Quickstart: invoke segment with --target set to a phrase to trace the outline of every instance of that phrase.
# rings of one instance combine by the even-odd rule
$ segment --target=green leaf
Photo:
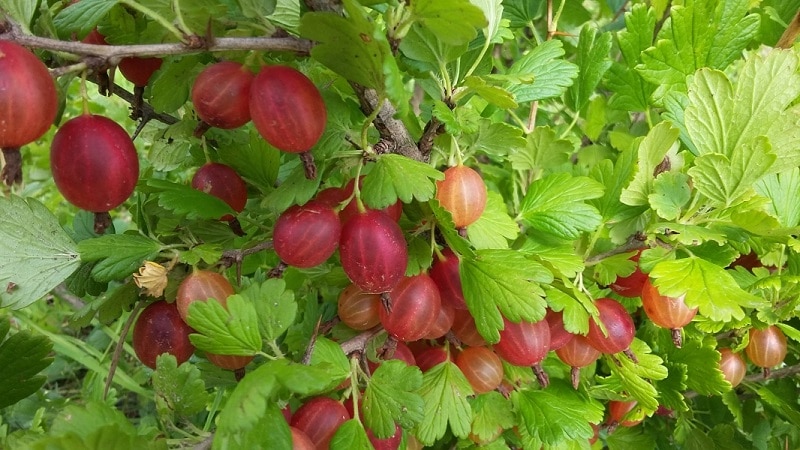
[[[699,314],[713,321],[722,322],[728,322],[734,319],[740,320],[745,317],[742,307],[751,307],[764,303],[762,299],[746,292],[739,287],[729,273],[721,267],[696,257],[691,257],[672,261],[666,261],[656,264],[649,276],[655,280],[654,284],[662,295],[673,297],[678,297],[685,294],[685,302],[689,308],[699,307]]]
[[[468,48],[468,43],[453,45],[437,38],[433,31],[419,23],[414,23],[410,28],[408,33],[402,41],[400,45],[400,50],[404,56],[418,62],[422,62],[430,70],[436,70],[450,62],[455,60],[466,52]]]
[[[235,215],[236,213],[229,205],[219,198],[185,185],[170,182],[151,178],[147,182],[147,186],[156,190],[159,206],[180,215],[184,215],[189,219],[218,219],[228,214]]]
[[[518,103],[523,103],[557,97],[563,94],[573,83],[578,74],[578,66],[563,59],[564,54],[563,43],[556,39],[544,42],[514,62],[507,72],[511,74],[519,74],[533,77],[533,82],[529,84],[523,84],[509,83],[505,88],[514,95]]]
[[[223,250],[218,244],[201,244],[193,247],[189,250],[181,252],[180,257],[180,261],[193,266],[202,261],[209,265],[214,264],[219,261],[223,254]]]
[[[749,55],[734,84],[722,72],[706,69],[699,70],[692,78],[689,84],[688,104],[685,108],[685,120],[688,134],[695,145],[699,155],[717,154],[726,156],[733,164],[742,164],[742,159],[754,152],[765,152],[770,146],[763,142],[765,136],[777,158],[770,172],[780,172],[800,165],[800,154],[795,144],[800,141],[800,130],[796,125],[795,113],[785,110],[797,111],[797,106],[790,106],[800,93],[800,74],[797,69],[800,61],[793,52],[777,50],[764,56],[756,54]],[[753,161],[763,163],[763,156]],[[742,147],[746,147],[748,151],[741,155]]]
[[[512,94],[508,91],[500,87],[489,84],[483,77],[471,76],[464,79],[464,85],[467,89],[465,90],[463,95],[475,94],[481,97],[489,103],[502,109],[513,109],[518,106]]]
[[[326,372],[326,378],[330,388],[334,388],[346,378],[350,375],[350,364],[340,345],[326,338],[318,337],[314,345],[311,360],[311,365],[323,368]]]
[[[440,40],[448,44],[455,45],[465,44],[477,37],[477,30],[487,26],[487,21],[482,10],[476,6],[472,5],[468,0],[418,0],[411,3],[411,13],[415,21],[425,26]]]
[[[333,450],[372,450],[373,447],[361,422],[355,419],[350,419],[339,426],[335,432],[330,442],[330,448]]]
[[[689,201],[691,197],[691,189],[689,185],[690,179],[688,175],[678,172],[665,172],[656,177],[653,184],[653,191],[648,195],[648,199],[652,208],[662,218],[668,220],[674,220],[678,218],[682,209]]]
[[[90,399],[85,405],[71,404],[63,408],[53,422],[49,432],[49,439],[37,443],[36,449],[55,448],[73,450],[93,448],[111,448],[123,450],[166,449],[166,444],[163,439],[157,439],[155,434],[150,429],[146,433],[137,433],[137,430],[121,411],[110,406]]]
[[[628,253],[617,254],[603,259],[594,266],[594,270],[595,278],[599,284],[606,286],[614,282],[619,277],[627,277],[633,273],[637,266],[635,262],[628,259],[637,253],[634,252]]]
[[[92,270],[92,275],[97,281],[104,282],[123,279],[137,270],[145,260],[153,260],[162,247],[159,243],[147,237],[137,234],[123,234],[121,235],[106,235],[96,238],[86,239],[77,244],[82,261],[99,261]]]
[[[39,5],[39,0],[5,0],[0,3],[0,7],[27,33],[30,34],[30,26],[34,15]]]
[[[8,318],[0,316],[0,410],[21,400],[38,391],[46,383],[47,377],[38,374],[53,362],[53,358],[49,356],[53,346],[51,341],[43,336],[37,336],[28,331],[17,332],[6,339],[10,326]]]
[[[785,227],[794,227],[800,224],[800,203],[795,200],[800,197],[800,169],[795,168],[778,174],[772,174],[765,177],[755,184],[754,188],[758,194],[770,199],[771,203],[768,207],[768,212],[773,216],[777,218],[780,224]]]
[[[514,240],[519,234],[519,225],[508,215],[506,205],[501,195],[493,191],[489,191],[486,207],[478,220],[467,227],[469,239],[476,249],[487,249],[492,248],[499,249],[508,248],[508,240]]]
[[[100,322],[104,324],[109,324],[120,317],[124,311],[129,311],[134,303],[139,300],[140,290],[131,279],[130,282],[111,289],[106,290],[89,302],[80,310],[75,313],[71,322],[71,326],[77,328],[85,327],[90,325],[93,318],[97,315]]]
[[[156,361],[156,369],[152,375],[153,388],[156,395],[156,406],[161,415],[174,413],[181,417],[187,417],[202,412],[213,399],[210,393],[206,392],[205,382],[201,377],[199,369],[194,364],[185,363],[178,366],[176,359],[173,355],[166,353],[159,356]]]
[[[604,195],[600,198],[592,200],[589,203],[596,207],[605,220],[610,220],[616,218],[627,208],[620,200],[623,189],[629,184],[632,179],[636,165],[636,153],[632,150],[625,150],[619,154],[616,161],[612,163],[610,160],[603,160],[592,169],[590,176],[604,186]]]
[[[587,25],[582,28],[579,39],[576,59],[579,69],[577,80],[570,88],[570,95],[571,105],[574,111],[580,111],[587,103],[605,73],[611,65],[609,54],[612,43],[612,37],[610,33],[599,33],[591,25]]]
[[[603,419],[604,409],[602,404],[569,387],[561,381],[555,381],[545,390],[539,390],[521,389],[513,392],[511,398],[524,426],[530,435],[549,445],[562,445],[567,441],[582,439],[588,439],[595,434],[590,423],[599,424]]]
[[[684,339],[683,345],[680,349],[673,346],[666,346],[666,357],[671,363],[680,364],[686,366],[687,376],[686,383],[688,388],[702,395],[720,395],[730,389],[719,368],[720,355],[717,349],[717,342],[713,339],[707,338],[705,339]]]
[[[190,160],[190,151],[192,146],[190,142],[185,140],[153,139],[147,158],[155,170],[162,171],[171,171],[180,168]]]
[[[641,53],[651,46],[655,30],[656,19],[654,10],[643,4],[635,4],[625,15],[625,28],[617,33],[619,46],[626,65],[618,63],[613,63],[607,78],[607,84],[614,93],[609,101],[609,106],[618,109],[634,111],[645,111],[649,105],[649,100],[654,87],[643,79],[634,69],[641,61]]]
[[[282,279],[271,278],[261,283],[252,284],[240,292],[241,296],[247,300],[254,306],[258,319],[260,332],[265,340],[273,341],[285,333],[294,322],[297,312],[297,304],[292,291],[286,289],[286,282]]]
[[[620,354],[613,356],[619,364],[610,361],[608,365],[612,374],[601,382],[616,392],[627,392],[633,399],[637,400],[646,416],[655,411],[659,406],[657,389],[647,380],[664,380],[668,375],[667,369],[663,364],[662,358],[652,354],[649,346],[639,339],[634,339],[629,349],[638,357],[638,363],[632,361],[627,356]]]
[[[369,21],[362,8],[354,0],[344,0],[343,5],[348,17],[341,16],[337,13],[323,12],[310,12],[302,15],[299,30],[302,36],[319,42],[311,50],[312,57],[346,79],[377,90],[380,92],[384,91],[384,60],[392,57],[388,42],[384,34],[379,33],[373,22]]]
[[[599,314],[591,299],[575,287],[567,285],[572,288],[572,295],[571,295],[553,286],[545,287],[549,307],[555,311],[561,311],[565,330],[571,333],[586,335],[589,329],[589,321],[590,317]]]
[[[410,429],[417,425],[423,418],[423,400],[416,391],[422,387],[423,377],[419,368],[413,366],[409,367],[404,362],[396,360],[390,360],[382,363],[375,371],[370,379],[364,394],[362,410],[365,416],[365,424],[379,438],[387,438],[393,435],[396,430],[395,424],[399,424],[402,428]]]
[[[190,335],[190,339],[193,345],[204,351],[225,355],[238,355],[245,356],[254,355],[261,350],[261,339],[255,306],[237,293],[227,298],[227,311],[215,298],[207,301],[195,301],[190,304],[187,323],[199,333]]]
[[[193,81],[202,69],[199,56],[192,55],[178,58],[167,58],[159,69],[153,75],[148,83],[150,96],[150,103],[157,112],[166,113],[173,113],[185,105],[189,98]]]
[[[727,207],[734,205],[743,201],[753,194],[753,184],[768,173],[776,160],[776,155],[771,152],[771,148],[765,137],[759,137],[752,143],[745,143],[737,146],[729,157],[722,154],[705,154],[698,157],[695,161],[695,165],[688,172],[698,190],[717,204]]]
[[[652,448],[656,448],[655,435],[644,430],[640,425],[636,427],[619,427],[612,433],[607,436],[606,440],[609,450],[622,450]]]
[[[517,423],[512,408],[512,403],[500,393],[495,391],[491,391],[474,397],[470,402],[473,414],[471,433],[478,437],[479,440],[484,441],[492,440],[497,434],[497,429],[510,429]]]
[[[603,186],[594,180],[586,177],[573,177],[566,173],[555,173],[533,182],[529,187],[526,195],[521,204],[519,219],[532,229],[562,239],[576,239],[582,232],[594,230],[601,222],[602,218],[597,210],[583,201],[603,196]]]
[[[654,94],[655,98],[662,99],[671,91],[686,91],[686,77],[702,67],[723,69],[741,54],[758,32],[759,22],[758,16],[753,14],[748,15],[749,3],[745,0],[722,0],[718,2],[695,2],[682,6],[678,5],[670,10],[670,17],[659,32],[656,46],[645,51],[642,55],[642,64],[637,67],[644,79],[658,86]]]
[[[110,10],[120,2],[117,0],[84,0],[61,10],[57,16],[53,19],[53,23],[58,30],[60,35],[65,36],[74,33],[80,36],[86,36]],[[36,2],[29,2],[29,7],[35,6]],[[21,23],[23,23],[27,26],[29,20]]]
[[[424,202],[433,198],[436,188],[434,181],[444,179],[444,174],[427,164],[413,160],[404,156],[395,154],[385,154],[379,156],[372,170],[363,178],[362,199],[371,208],[384,208],[395,203],[398,199],[405,203],[409,203],[415,198],[419,201]]]
[[[469,146],[472,150],[485,152],[489,155],[505,155],[512,154],[519,149],[524,148],[526,144],[526,140],[522,135],[522,130],[518,128],[505,123],[490,123],[486,121],[482,121],[478,133],[466,137],[468,138],[473,136],[476,138]],[[537,126],[536,130],[540,129]]]
[[[423,401],[423,418],[414,431],[415,436],[425,445],[431,445],[445,435],[449,423],[451,432],[457,437],[466,438],[470,431],[470,424],[472,416],[472,410],[467,400],[468,396],[473,395],[473,391],[469,383],[462,373],[454,363],[447,361],[434,367],[423,374],[422,386],[418,391]]]
[[[489,343],[499,342],[499,331],[504,327],[503,316],[516,324],[522,320],[536,322],[544,317],[546,304],[544,293],[539,283],[548,284],[553,280],[552,275],[544,266],[527,258],[522,253],[510,250],[479,250],[475,257],[462,256],[460,272],[465,300],[480,333]]]
[[[306,179],[303,167],[297,162],[286,178],[280,182],[280,185],[263,200],[262,204],[279,213],[285,210],[292,205],[297,204],[301,205],[305,203],[313,197],[318,189],[321,176],[314,179]]]
[[[634,178],[626,188],[622,190],[620,199],[622,203],[632,206],[649,206],[649,196],[652,192],[655,177],[654,170],[666,160],[670,161],[669,167],[677,165],[671,162],[678,159],[677,153],[679,131],[675,128],[671,127],[669,122],[662,122],[655,126],[650,131],[640,142],[638,146],[638,166]]]
[[[527,137],[527,145],[512,153],[509,158],[514,169],[533,171],[534,179],[538,178],[544,173],[549,172],[560,167],[569,161],[569,157],[575,149],[570,141],[563,139],[558,139],[554,130],[549,127],[537,127]]]
[[[223,162],[231,167],[242,177],[260,187],[265,193],[274,186],[278,177],[280,165],[280,151],[273,147],[260,136],[254,126],[247,135],[248,139],[241,142],[237,141],[233,142],[229,145],[221,145],[217,151]]]
[[[502,22],[503,16],[503,4],[502,0],[469,0],[472,4],[480,8],[483,12],[487,23],[484,29],[484,39],[490,43],[502,43],[504,39],[502,35],[506,31]]]
[[[0,260],[0,308],[20,309],[36,301],[70,276],[81,265],[76,245],[59,224],[57,219],[46,207],[36,200],[30,199],[25,200],[13,194],[7,197],[0,198],[0,252],[3,256]]]

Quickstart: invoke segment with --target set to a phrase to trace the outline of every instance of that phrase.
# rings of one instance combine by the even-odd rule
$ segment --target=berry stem
[[[572,366],[570,372],[571,376],[571,380],[573,388],[577,390],[579,386],[580,378],[580,368]]]
[[[299,156],[303,164],[305,175],[306,178],[311,180],[316,179],[317,171],[313,156],[310,151],[306,151],[299,154]]]
[[[107,212],[96,212],[94,219],[94,230],[99,236],[105,233],[106,229],[112,225],[111,215]]]
[[[22,181],[22,160],[19,147],[11,147],[7,148],[3,148],[2,151],[5,164],[0,175],[4,183],[9,186],[16,184],[20,184]]]
[[[682,346],[682,332],[681,328],[672,328],[671,331],[672,339],[674,344],[677,348],[681,348]]]
[[[535,375],[538,382],[543,389],[549,386],[549,377],[542,367],[540,363],[537,363],[532,366]]]

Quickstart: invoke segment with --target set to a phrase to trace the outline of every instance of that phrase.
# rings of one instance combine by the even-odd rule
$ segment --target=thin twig
[[[796,39],[799,34],[800,36],[800,9],[790,23],[776,44],[776,48],[780,48],[787,49],[791,47]]]
[[[61,283],[53,289],[53,293],[58,297],[70,304],[74,309],[79,310],[85,307],[86,303],[79,297],[71,293],[67,287],[65,283]]]
[[[346,355],[349,355],[355,352],[359,352],[363,353],[368,342],[383,330],[382,326],[377,326],[373,328],[363,332],[356,336],[341,343],[340,346]]]
[[[127,335],[137,316],[144,303],[142,302],[137,302],[135,306],[132,310],[122,329],[114,352],[109,370],[109,373],[104,388],[103,395],[103,399],[106,399],[123,350]]]

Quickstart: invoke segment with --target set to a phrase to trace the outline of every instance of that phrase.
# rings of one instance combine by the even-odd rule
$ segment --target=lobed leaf
[[[462,373],[454,363],[447,361],[432,368],[423,374],[422,385],[418,392],[422,399],[424,404],[422,421],[417,425],[414,431],[416,437],[425,445],[431,445],[444,436],[449,425],[451,432],[457,437],[466,438],[470,431],[470,424],[473,412],[466,398],[474,393],[469,383]]]
[[[77,246],[82,260],[87,262],[98,261],[91,270],[92,275],[97,281],[104,282],[123,279],[137,270],[145,261],[154,259],[161,249],[161,244],[147,237],[137,234],[123,234],[119,235],[106,235],[99,237],[82,240]]]
[[[582,232],[594,230],[600,224],[602,220],[598,210],[583,201],[598,198],[603,195],[603,186],[594,180],[586,177],[573,177],[566,173],[555,173],[533,182],[529,187],[526,195],[522,202],[518,219],[523,221],[531,229],[562,239],[576,239]]]
[[[422,387],[423,379],[422,373],[417,367],[407,366],[403,362],[396,360],[390,360],[382,363],[375,371],[370,379],[364,394],[363,402],[364,422],[378,438],[388,438],[396,432],[395,424],[399,424],[402,428],[410,429],[417,425],[423,418],[423,400],[417,391]]]
[[[209,299],[205,301],[195,301],[190,304],[187,323],[199,333],[190,335],[191,343],[201,350],[223,355],[240,355],[245,356],[254,355],[261,350],[261,339],[255,306],[240,295],[234,294],[227,298],[227,310],[215,299]]]

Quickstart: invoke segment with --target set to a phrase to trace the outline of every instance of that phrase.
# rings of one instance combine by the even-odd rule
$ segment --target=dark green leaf
[[[514,95],[518,103],[523,103],[557,97],[564,93],[578,75],[578,66],[563,59],[564,54],[563,43],[559,40],[548,40],[514,62],[508,72],[510,74],[522,74],[533,77],[533,82],[529,84],[510,84],[505,87]]]
[[[644,111],[648,108],[650,97],[654,87],[643,79],[634,69],[641,61],[641,53],[651,46],[655,29],[656,19],[654,10],[643,4],[636,4],[625,15],[626,28],[617,34],[620,48],[626,64],[614,63],[611,67],[607,83],[614,93],[608,104],[613,108],[635,111]]]
[[[0,315],[0,410],[15,403],[38,391],[46,381],[46,377],[38,374],[53,362],[53,358],[48,356],[52,349],[52,342],[44,336],[36,336],[28,331],[20,331],[5,339],[10,327],[9,319]]]
[[[552,383],[546,390],[518,390],[512,393],[511,399],[520,416],[522,423],[530,434],[546,444],[553,445],[562,445],[567,441],[581,439],[587,439],[595,435],[590,423],[597,424],[603,420],[604,406],[595,400],[589,398],[560,381]]]
[[[422,421],[416,427],[414,433],[422,444],[431,445],[445,435],[449,424],[451,432],[457,437],[466,438],[470,431],[472,412],[466,397],[473,395],[473,391],[469,383],[462,373],[454,363],[447,361],[432,368],[423,374],[422,385],[418,392],[422,398],[424,405]]]
[[[435,194],[435,181],[444,179],[444,174],[427,164],[416,161],[401,155],[393,154],[386,154],[380,156],[369,174],[363,178],[362,199],[371,208],[384,208],[395,203],[398,199],[405,203],[409,203],[415,198],[419,201],[424,202],[430,200]]]
[[[378,438],[388,438],[396,432],[395,424],[399,424],[402,428],[410,429],[417,425],[423,418],[423,400],[416,391],[422,386],[423,378],[421,371],[416,367],[410,367],[401,361],[389,360],[381,364],[372,375],[367,386],[364,396],[362,409],[365,415],[364,422]]]
[[[603,186],[594,180],[586,177],[573,177],[565,173],[557,173],[533,182],[530,186],[520,208],[520,218],[532,229],[562,239],[576,239],[581,232],[594,230],[600,223],[602,219],[598,211],[583,201],[596,198],[603,196]]]
[[[142,265],[145,260],[151,260],[157,255],[161,248],[159,243],[147,237],[137,234],[124,234],[120,235],[106,235],[96,238],[83,240],[77,245],[82,261],[99,261],[92,270],[92,275],[97,281],[104,282],[122,279],[133,273]]]
[[[236,293],[227,299],[227,311],[215,298],[207,301],[195,301],[190,304],[187,323],[199,333],[190,335],[191,343],[202,350],[223,355],[253,355],[261,350],[261,339],[255,306]]]
[[[279,186],[264,199],[263,204],[273,211],[280,213],[295,204],[302,205],[312,198],[318,189],[320,181],[320,176],[312,180],[305,177],[304,168],[295,162],[295,167],[284,180],[282,180]]]
[[[467,43],[456,45],[449,44],[444,41],[437,38],[433,31],[419,23],[415,23],[411,27],[407,35],[400,44],[400,50],[404,56],[411,59],[422,63],[431,70],[439,70],[439,67],[456,59],[467,51],[468,47]]]
[[[418,0],[411,3],[411,11],[415,20],[423,25],[435,34],[438,39],[452,45],[458,45],[468,43],[477,36],[477,30],[486,26],[487,21],[482,10],[467,0]]]
[[[161,415],[174,413],[182,417],[187,417],[203,411],[212,400],[211,394],[206,391],[205,383],[201,377],[199,369],[191,363],[185,363],[178,366],[175,357],[170,354],[166,353],[159,356],[156,361],[156,369],[153,373],[152,378],[153,388],[156,395],[156,405]]]
[[[119,1],[115,0],[84,0],[64,9],[52,20],[58,30],[60,35],[66,36],[71,33],[75,33],[80,36],[84,36],[90,32],[98,23]],[[30,23],[26,21],[25,24]]]
[[[202,218],[207,219],[218,219],[228,214],[237,214],[230,206],[219,198],[198,190],[194,189],[189,186],[150,178],[146,184],[157,191],[158,202],[159,206],[190,219]]]
[[[544,317],[546,304],[544,293],[539,283],[548,284],[553,280],[552,275],[544,266],[527,258],[522,253],[511,250],[479,250],[474,258],[465,256],[461,260],[460,272],[465,300],[480,333],[491,344],[499,341],[499,330],[504,329],[503,316],[513,322],[525,321],[536,322]]]
[[[0,198],[0,254],[4,255],[0,259],[0,308],[20,309],[38,300],[78,269],[80,262],[77,246],[59,224],[57,218],[44,205],[33,199],[25,200],[13,194],[7,197]]]
[[[703,340],[693,339],[685,339],[681,348],[667,346],[666,358],[671,362],[685,365],[687,372],[686,384],[688,388],[697,392],[701,395],[719,395],[728,390],[728,385],[725,381],[719,368],[720,355],[717,349],[717,344],[716,340],[708,338]]]
[[[139,298],[140,291],[133,281],[127,283],[106,291],[100,294],[80,310],[75,313],[70,324],[72,327],[79,328],[89,326],[93,318],[97,315],[100,322],[104,324],[109,324],[120,317],[124,311],[130,310],[132,306]]]
[[[579,69],[578,77],[575,83],[570,87],[570,100],[574,111],[580,111],[587,103],[605,73],[611,65],[609,54],[612,42],[611,33],[598,33],[592,26],[586,25],[581,31],[578,46],[577,62]]]
[[[339,426],[335,432],[330,442],[330,446],[331,450],[372,450],[373,447],[369,440],[364,427],[361,422],[355,419],[350,419]]]
[[[642,427],[618,427],[615,432],[608,435],[606,442],[608,446],[609,450],[622,450],[652,448],[656,448],[655,437],[653,434],[644,431]]]
[[[199,56],[187,56],[176,59],[166,59],[159,70],[154,73],[149,82],[150,103],[157,112],[173,113],[183,106],[189,99],[192,83],[196,76],[202,69]]]

